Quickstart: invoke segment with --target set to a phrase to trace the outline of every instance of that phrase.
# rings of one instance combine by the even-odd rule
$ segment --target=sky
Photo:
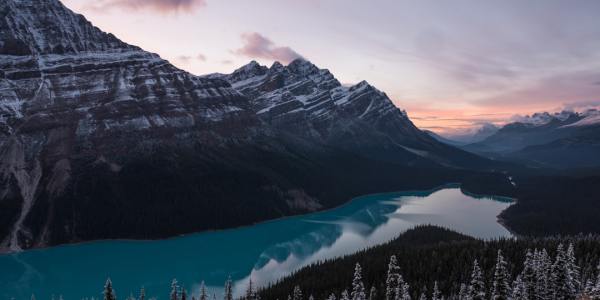
[[[69,8],[84,15],[97,26],[129,43],[159,54],[180,68],[198,75],[216,72],[229,73],[253,59],[268,66],[277,60],[285,64],[297,57],[303,57],[321,68],[329,69],[343,84],[355,84],[364,79],[386,93],[397,106],[405,110],[417,126],[450,136],[467,132],[487,123],[502,124],[520,115],[525,115],[540,111],[580,110],[600,106],[600,0],[497,0],[493,1],[461,0],[446,1],[428,0],[114,0],[62,0]]]

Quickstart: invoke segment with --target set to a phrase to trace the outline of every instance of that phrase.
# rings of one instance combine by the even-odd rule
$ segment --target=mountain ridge
[[[343,86],[329,70],[319,68],[302,57],[285,66],[275,61],[270,68],[253,61],[229,74],[209,74],[207,78],[218,78],[229,82],[232,87],[249,98],[254,110],[259,118],[278,129],[341,148],[368,157],[396,163],[410,163],[410,160],[428,160],[442,166],[463,167],[490,164],[477,157],[439,142],[415,126],[410,120],[406,112],[397,107],[386,94],[365,81],[349,86]]]
[[[600,165],[600,160],[593,154],[598,152],[598,140],[600,136],[600,122],[598,121],[600,113],[594,109],[581,112],[565,111],[553,114],[547,113],[537,113],[505,125],[493,135],[480,142],[461,146],[465,150],[493,158],[516,161],[538,167],[566,168],[573,167],[582,167]]]

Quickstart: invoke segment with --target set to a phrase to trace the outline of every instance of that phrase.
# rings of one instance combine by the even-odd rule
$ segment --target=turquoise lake
[[[191,293],[196,293],[201,281],[205,281],[210,291],[220,299],[224,281],[230,275],[235,283],[235,292],[242,293],[250,277],[259,286],[275,281],[295,270],[313,262],[352,253],[362,249],[389,241],[404,231],[420,224],[440,225],[475,237],[486,238],[510,237],[511,233],[498,222],[497,215],[511,204],[505,198],[477,197],[463,194],[457,186],[447,186],[436,190],[369,195],[357,198],[343,206],[327,211],[275,220],[237,229],[192,234],[165,240],[147,241],[101,241],[31,250],[14,254],[0,255],[0,299],[30,299],[33,293],[40,300],[50,300],[53,294],[57,300],[61,294],[65,300],[88,298],[102,299],[101,293],[106,279],[111,277],[118,298],[123,299],[131,293],[137,294],[141,286],[145,286],[147,298],[168,299],[171,279],[175,278]]]

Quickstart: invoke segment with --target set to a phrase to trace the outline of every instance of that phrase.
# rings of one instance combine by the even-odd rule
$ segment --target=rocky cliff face
[[[186,134],[193,133],[211,144],[225,143],[235,138],[246,139],[249,135],[247,131],[258,122],[248,108],[248,101],[223,81],[196,77],[178,69],[156,55],[127,44],[91,25],[83,16],[74,14],[56,0],[9,0],[0,2],[0,77],[0,151],[1,155],[0,176],[0,197],[23,203],[18,207],[11,207],[16,213],[8,219],[13,223],[1,234],[3,247],[19,248],[20,242],[33,239],[32,234],[25,224],[28,215],[43,192],[52,197],[61,194],[73,177],[74,162],[83,157],[89,157],[118,171],[120,162],[130,153],[150,149],[167,141],[186,142]],[[38,241],[48,239],[42,235]]]
[[[157,55],[127,44],[93,26],[85,18],[70,11],[57,0],[3,0],[0,7],[0,252],[78,241],[111,238],[155,238],[202,230],[244,225],[274,217],[311,211],[338,204],[360,194],[411,188],[429,187],[460,178],[465,172],[442,168],[441,165],[464,166],[478,159],[433,140],[415,127],[403,111],[396,108],[384,93],[364,82],[345,88],[326,70],[319,69],[307,61],[298,60],[285,67],[277,63],[268,68],[252,63],[229,75],[194,76],[175,67]]]

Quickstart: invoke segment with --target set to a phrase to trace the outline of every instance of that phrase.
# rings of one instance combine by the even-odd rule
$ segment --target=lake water
[[[234,290],[238,293],[242,292],[250,277],[258,284],[265,284],[276,280],[305,265],[321,260],[352,253],[367,247],[389,241],[404,231],[420,224],[432,224],[444,226],[472,236],[483,238],[510,237],[510,232],[497,222],[497,215],[511,204],[506,199],[496,198],[478,198],[463,194],[457,186],[447,186],[433,191],[405,192],[371,195],[357,198],[345,205],[328,211],[276,220],[236,229],[193,234],[165,240],[151,241],[102,241],[33,250],[0,256],[0,299],[29,299],[34,292],[37,299],[44,300],[63,295],[65,300],[79,299],[86,297],[100,299],[106,277],[111,277],[118,297],[122,300],[131,293],[137,294],[141,286],[145,287],[147,296],[159,299],[168,299],[170,282],[174,277],[191,293],[197,292],[200,281],[204,281],[220,300],[224,281],[230,274],[235,284]]]

